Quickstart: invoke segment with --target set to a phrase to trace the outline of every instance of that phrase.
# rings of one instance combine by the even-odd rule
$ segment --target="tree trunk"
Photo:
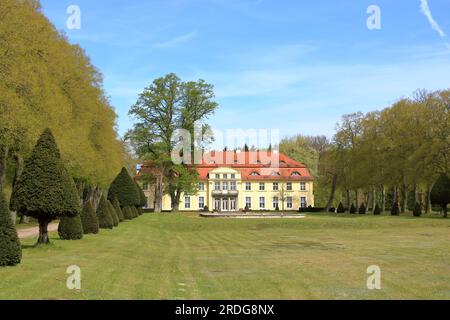
[[[328,213],[333,203],[335,195],[337,185],[337,181],[338,177],[337,174],[334,174],[332,180],[331,192],[330,193],[329,199],[326,206],[325,211]]]
[[[15,155],[14,153],[15,168],[13,180],[12,185],[13,190],[15,185],[16,184],[18,179],[22,173],[23,169],[23,160],[22,156],[16,153]],[[15,216],[19,216],[20,217],[19,224],[26,223],[28,222],[28,220],[23,212],[22,212],[15,213]]]
[[[372,213],[375,210],[376,204],[377,203],[376,198],[376,190],[375,186],[372,186]]]
[[[179,206],[180,202],[181,194],[180,190],[177,189],[177,190],[170,194],[171,198],[172,211],[175,212],[179,212]]]
[[[348,189],[346,190],[347,202],[347,210],[350,211],[351,203],[350,194],[350,190]]]
[[[386,210],[386,202],[385,191],[385,187],[383,184],[381,187],[381,211],[383,214]]]
[[[370,194],[369,192],[366,192],[365,195],[364,203],[367,209],[368,209],[369,206]]]
[[[155,195],[154,212],[157,213],[161,213],[162,211],[162,205],[163,191],[162,178],[162,174],[158,174],[157,178],[156,176],[155,191]]]
[[[446,218],[448,217],[448,211],[447,204],[445,204],[442,206],[443,210],[443,217]]]
[[[407,200],[408,196],[407,193],[407,188],[406,184],[403,183],[402,185],[401,192],[402,201],[401,202],[401,213],[405,213],[406,212],[407,204]]]
[[[419,203],[418,196],[417,188],[417,184],[415,182],[413,186],[413,190],[414,204],[413,204],[415,207],[416,203]]]
[[[48,225],[51,221],[53,219],[46,217],[42,217],[38,219],[39,225],[39,236],[37,244],[49,244],[50,242],[48,235]]]
[[[357,188],[355,191],[355,204],[358,211],[359,208],[359,193]]]
[[[428,184],[427,187],[426,195],[425,212],[427,214],[431,213],[432,204],[431,203],[431,191],[433,186],[430,184]]]
[[[394,185],[393,190],[392,205],[394,206],[397,202],[398,204],[398,188],[399,187],[395,186]]]
[[[4,189],[6,181],[6,168],[8,153],[8,148],[4,145],[0,145],[0,192]]]

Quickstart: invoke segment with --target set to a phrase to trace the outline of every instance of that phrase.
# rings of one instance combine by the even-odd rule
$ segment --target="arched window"
[[[259,173],[254,171],[254,172],[251,173],[251,176],[259,176],[260,174]]]
[[[297,172],[293,172],[292,175],[293,176],[301,176],[301,174],[300,173],[296,171]]]

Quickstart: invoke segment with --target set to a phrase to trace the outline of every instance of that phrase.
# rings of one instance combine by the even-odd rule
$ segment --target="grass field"
[[[81,241],[60,241],[54,233],[49,247],[34,247],[35,238],[24,241],[23,262],[20,266],[0,269],[0,299],[360,299],[413,298],[450,299],[450,221],[439,218],[422,218],[379,216],[337,216],[310,214],[305,219],[265,220],[202,219],[192,214],[146,214],[135,220],[123,223],[114,231],[103,231],[97,236],[87,236]],[[71,291],[66,288],[66,268],[71,265],[80,265],[82,273],[82,291]],[[382,272],[382,290],[368,290],[366,286],[367,275],[366,270],[369,265],[378,265]]]

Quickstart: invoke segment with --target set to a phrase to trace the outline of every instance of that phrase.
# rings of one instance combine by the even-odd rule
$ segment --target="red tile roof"
[[[242,180],[282,180],[305,181],[309,181],[314,180],[306,166],[294,160],[281,153],[272,152],[256,152],[258,151],[242,152],[227,151],[225,152],[211,152],[204,155],[201,164],[197,165],[193,165],[198,171],[200,180],[209,180],[208,175],[211,171],[221,167],[227,167],[240,172]],[[152,166],[148,163],[143,165],[140,171],[138,172],[137,177],[141,175],[142,171],[150,171]]]

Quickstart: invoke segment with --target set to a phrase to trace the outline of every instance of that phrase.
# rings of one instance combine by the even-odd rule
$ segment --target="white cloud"
[[[168,41],[160,43],[153,45],[156,47],[164,48],[167,47],[172,47],[178,45],[178,44],[186,42],[196,37],[197,33],[195,32],[191,32],[174,38]]]
[[[431,12],[430,8],[428,4],[428,0],[421,0],[421,11],[427,18],[432,28],[433,29],[439,33],[440,37],[444,38],[446,35],[445,33],[439,25],[434,19]]]

